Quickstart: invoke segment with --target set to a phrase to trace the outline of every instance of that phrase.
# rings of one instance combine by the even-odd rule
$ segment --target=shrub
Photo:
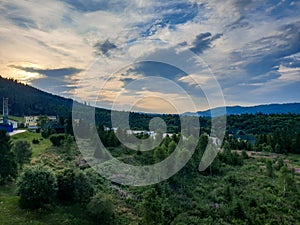
[[[33,209],[44,208],[46,205],[54,203],[56,197],[57,189],[57,185],[56,178],[51,170],[45,167],[37,166],[27,168],[21,176],[18,182],[18,186],[19,188],[18,193],[20,197],[19,204],[21,208]]]
[[[65,140],[66,136],[67,135],[61,134],[54,134],[50,136],[50,140],[53,146],[54,146],[58,147],[62,145],[64,140]]]
[[[94,189],[93,185],[85,173],[81,171],[79,171],[75,174],[74,181],[74,199],[76,202],[84,205],[88,203],[93,195],[94,195]]]
[[[110,197],[106,195],[102,194],[96,194],[91,200],[88,204],[87,206],[87,210],[89,214],[96,224],[106,225],[113,224],[114,220],[114,209],[113,204]]]
[[[11,146],[10,137],[4,130],[0,130],[0,184],[1,184],[5,183],[8,179],[17,177],[17,166],[15,158],[13,153],[11,150]]]
[[[32,142],[34,144],[39,144],[41,142],[37,139],[33,139]]]
[[[246,151],[244,149],[242,152],[242,158],[245,159],[249,159],[249,157]]]
[[[29,163],[32,155],[32,151],[30,145],[30,143],[26,141],[19,140],[14,143],[12,150],[15,155],[17,163],[21,166],[19,167],[22,168],[25,163]]]
[[[55,130],[48,128],[49,129],[42,130],[41,135],[43,138],[47,139],[50,135],[55,134]]]
[[[58,188],[57,197],[60,201],[65,202],[70,202],[74,200],[74,189],[75,191],[74,184],[75,174],[73,170],[71,169],[65,169],[57,173],[57,180]]]

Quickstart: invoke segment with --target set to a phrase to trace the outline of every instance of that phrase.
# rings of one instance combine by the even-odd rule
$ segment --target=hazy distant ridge
[[[284,104],[275,104],[261,105],[245,107],[246,106],[228,106],[226,107],[226,111],[227,115],[231,115],[250,114],[255,114],[259,113],[266,114],[286,114],[290,113],[295,114],[300,114],[300,103],[286,103]],[[211,115],[211,110],[206,110],[204,111],[200,111],[196,113],[186,113],[183,115],[188,115],[193,116],[191,115],[196,115],[204,117],[210,117]],[[213,111],[215,115],[222,115],[224,110],[220,107],[212,109],[212,113]]]

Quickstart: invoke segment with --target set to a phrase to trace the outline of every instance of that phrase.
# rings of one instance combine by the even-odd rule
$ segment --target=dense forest
[[[67,116],[71,111],[73,100],[61,97],[47,93],[27,85],[20,83],[16,80],[10,79],[5,79],[0,76],[0,96],[9,98],[9,114],[16,116],[39,115],[62,115]]]
[[[300,180],[299,173],[296,169],[300,166],[300,158],[296,155],[286,155],[264,152],[260,155],[255,155],[244,150],[240,152],[235,150],[226,142],[211,165],[204,171],[199,171],[198,166],[206,147],[210,140],[208,135],[202,134],[198,140],[198,144],[192,157],[189,161],[178,173],[166,180],[154,185],[141,187],[127,186],[113,182],[103,177],[91,168],[82,157],[72,136],[65,134],[53,134],[47,139],[41,138],[40,134],[27,133],[11,138],[0,131],[1,158],[0,162],[1,166],[0,205],[2,224],[25,224],[29,220],[34,224],[132,224],[154,225],[217,224],[221,225],[236,224],[262,225],[267,224],[283,224],[290,225],[299,224],[300,218],[297,210],[300,205],[300,194],[299,190]],[[99,130],[101,138],[110,153],[116,158],[125,163],[135,165],[151,165],[160,161],[172,154],[178,143],[179,135],[166,136],[160,144],[151,151],[139,152],[129,149],[116,141],[114,132]],[[99,148],[95,146],[94,158],[103,157],[97,153]],[[49,141],[49,145],[42,150],[39,147]],[[147,138],[141,134],[137,138]],[[191,139],[186,142],[185,146],[189,145]]]

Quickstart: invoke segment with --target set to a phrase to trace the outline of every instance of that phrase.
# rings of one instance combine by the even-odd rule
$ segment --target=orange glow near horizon
[[[43,67],[37,64],[29,62],[22,62],[12,66],[8,66],[3,70],[1,72],[1,76],[3,76],[5,78],[12,78],[24,83],[30,84],[32,80],[41,79],[39,78],[44,78],[45,76],[41,74],[32,72],[28,72],[24,70],[20,69],[23,68],[27,68],[42,69]],[[16,67],[20,67],[20,68],[16,68]]]

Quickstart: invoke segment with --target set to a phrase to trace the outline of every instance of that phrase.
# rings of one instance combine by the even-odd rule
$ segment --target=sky
[[[300,86],[300,1],[286,0],[226,0],[222,1],[212,0],[175,0],[171,1],[153,0],[2,0],[0,4],[0,76],[13,78],[42,90],[101,107],[137,111],[170,113],[194,111],[225,105],[251,105],[277,103],[300,102],[299,92]]]

